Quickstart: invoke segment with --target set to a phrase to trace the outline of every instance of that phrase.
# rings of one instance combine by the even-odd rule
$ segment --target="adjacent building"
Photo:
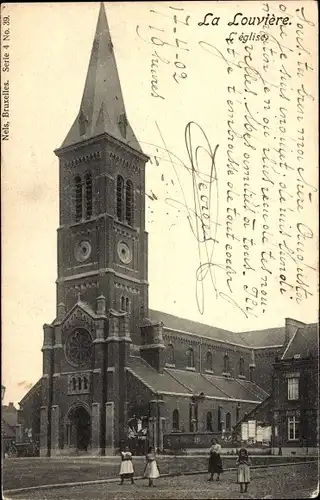
[[[13,402],[9,402],[9,405],[2,405],[1,410],[1,430],[2,446],[2,450],[3,454],[7,453],[10,448],[16,441],[19,437],[18,415],[18,411],[15,407]]]
[[[284,351],[283,355],[278,358],[274,365],[273,384],[273,448],[280,453],[317,453],[319,441],[319,334],[317,324],[310,324],[297,329]]]

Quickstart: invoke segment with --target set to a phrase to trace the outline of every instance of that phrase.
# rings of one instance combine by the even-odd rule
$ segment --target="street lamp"
[[[4,398],[5,392],[6,389],[5,386],[1,385],[1,400],[5,399]]]

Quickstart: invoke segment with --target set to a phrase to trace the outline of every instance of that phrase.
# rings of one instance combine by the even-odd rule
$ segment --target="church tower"
[[[110,32],[103,4],[101,4],[84,90],[78,114],[61,147],[55,151],[60,161],[60,226],[58,230],[58,259],[57,304],[64,304],[67,311],[75,304],[78,298],[95,308],[97,297],[103,295],[106,299],[106,307],[128,312],[130,329],[134,343],[139,343],[139,323],[148,313],[147,267],[147,235],[145,231],[145,164],[148,159],[143,153],[127,119]]]
[[[44,326],[43,361],[43,375],[41,381],[40,452],[41,456],[87,452],[93,454],[114,453],[125,439],[124,431],[127,420],[127,406],[126,369],[131,342],[140,344],[140,324],[148,314],[147,237],[145,230],[145,167],[148,157],[143,154],[127,118],[108,24],[103,3],[101,5],[84,90],[78,114],[61,147],[55,151],[59,159],[60,179],[59,186],[60,208],[60,221],[57,235],[58,245],[57,308],[56,320]]]

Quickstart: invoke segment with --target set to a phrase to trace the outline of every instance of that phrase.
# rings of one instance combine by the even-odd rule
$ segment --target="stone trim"
[[[61,375],[65,376],[66,375],[76,375],[80,373],[82,374],[87,373],[92,373],[93,371],[92,369],[89,369],[85,370],[81,370],[65,372],[61,372]]]
[[[101,157],[102,156],[100,151],[95,151],[97,152],[93,152],[85,156],[78,157],[71,160],[66,160],[68,161],[63,162],[65,167],[72,166],[72,167],[82,163],[89,162],[92,160],[100,159]]]
[[[134,283],[148,285],[148,281],[135,278],[115,271],[113,268],[106,268],[97,270],[85,272],[57,279],[56,284],[73,281],[78,279],[82,279],[86,277],[97,276],[105,274],[110,273],[114,274],[117,278],[120,278]],[[129,268],[126,268],[131,271],[133,271]]]
[[[227,344],[231,346],[239,347],[246,350],[255,350],[264,349],[279,348],[283,347],[283,344],[279,345],[266,346],[258,347],[252,347],[247,345],[241,344],[236,343],[221,339],[218,339],[214,337],[209,337],[205,335],[198,334],[182,330],[176,329],[171,328],[164,325],[164,332],[170,332],[180,334],[184,334],[189,336],[196,337],[200,339],[204,339],[212,342],[216,342],[224,344]],[[183,342],[187,342],[187,339],[177,338],[175,339]],[[199,344],[195,341],[191,343]],[[213,347],[209,343],[208,346]],[[171,339],[172,337],[167,336]],[[214,347],[217,348],[217,346]],[[233,351],[233,349],[230,350]]]
[[[147,344],[149,345],[144,345],[140,347],[140,351],[143,350],[145,350],[153,348],[158,348],[165,349],[165,345],[163,344]]]

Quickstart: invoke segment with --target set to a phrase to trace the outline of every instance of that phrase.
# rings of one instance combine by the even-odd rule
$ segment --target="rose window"
[[[92,353],[92,339],[88,331],[84,329],[75,329],[69,336],[66,343],[66,356],[68,360],[71,364],[79,366],[86,364],[90,360]]]

